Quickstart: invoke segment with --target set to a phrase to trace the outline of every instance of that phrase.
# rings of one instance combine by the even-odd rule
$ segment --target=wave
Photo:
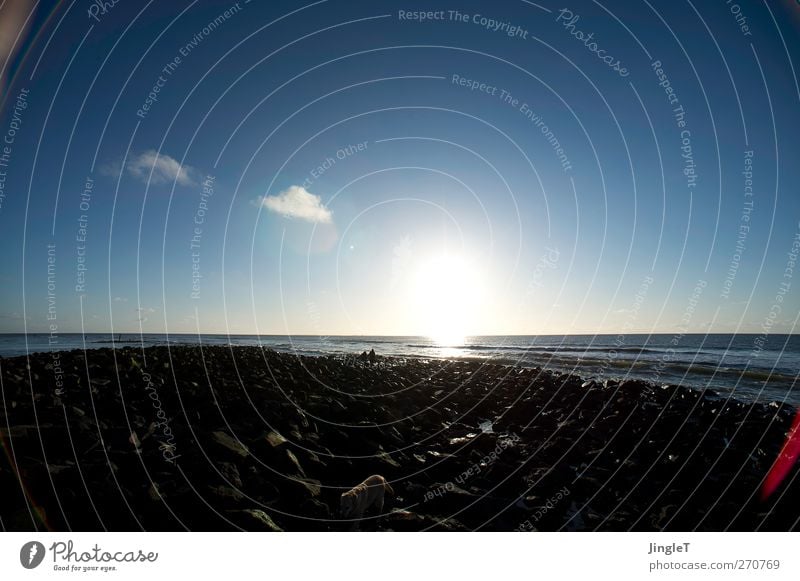
[[[521,353],[540,353],[544,354],[573,353],[607,353],[611,352],[622,353],[660,355],[665,355],[669,353],[684,353],[694,355],[700,355],[715,356],[720,355],[712,351],[699,350],[691,348],[677,348],[671,347],[659,348],[655,347],[575,346],[567,345],[563,346],[545,345],[492,345],[488,344],[442,345],[431,343],[403,343],[402,347],[414,349],[439,349],[444,348],[471,351],[515,351]]]
[[[472,349],[458,348],[465,353],[461,355],[449,353],[443,354],[441,358],[465,361],[488,362],[504,365],[519,365],[552,368],[569,371],[587,377],[609,375],[634,375],[655,381],[685,378],[687,382],[705,383],[708,377],[733,386],[741,383],[781,385],[793,389],[800,381],[800,375],[790,369],[782,368],[748,367],[744,364],[737,366],[692,361],[668,360],[656,358],[637,359],[609,357],[577,357],[540,351],[519,350],[519,357],[511,357],[508,352],[514,349],[497,350],[498,356],[476,356],[468,353],[478,351],[493,351],[485,346],[472,346]],[[429,352],[426,357],[432,356]]]
[[[693,376],[714,377],[734,385],[738,381],[788,385],[794,388],[800,381],[798,374],[791,374],[788,370],[774,371],[770,369],[758,368],[745,369],[736,367],[684,362],[674,362],[664,363],[660,361],[589,358],[576,359],[551,357],[547,362],[528,358],[532,362],[546,365],[554,363],[563,367],[574,368],[576,373],[590,375],[606,369],[613,369],[619,371],[627,371],[648,376],[657,379],[662,376],[684,376],[690,380]]]
[[[757,382],[786,383],[795,385],[800,378],[796,375],[792,375],[773,371],[765,369],[744,369],[729,367],[717,367],[709,365],[695,364],[691,365],[672,365],[670,367],[679,371],[698,375],[731,377],[736,378],[743,378]]]

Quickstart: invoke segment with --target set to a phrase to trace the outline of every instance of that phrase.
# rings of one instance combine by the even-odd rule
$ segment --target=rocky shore
[[[635,530],[797,530],[800,516],[800,487],[796,465],[771,497],[761,501],[762,482],[782,448],[796,410],[776,403],[755,405],[683,387],[653,385],[642,382],[586,381],[576,376],[473,362],[379,358],[374,364],[331,357],[299,357],[254,347],[155,347],[144,349],[128,347],[1,359],[0,444],[1,525],[4,530],[234,530],[341,531],[352,525],[337,518],[338,496],[373,473],[385,476],[394,490],[380,515],[366,514],[360,530],[420,531]]]

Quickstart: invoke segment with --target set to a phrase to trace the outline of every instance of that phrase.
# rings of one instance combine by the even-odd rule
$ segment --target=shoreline
[[[380,516],[368,515],[360,525],[361,530],[791,530],[797,527],[800,510],[790,499],[799,492],[796,465],[769,501],[760,501],[761,484],[784,442],[796,409],[777,403],[749,403],[694,388],[656,385],[637,380],[600,382],[538,369],[458,360],[382,357],[372,366],[334,356],[309,357],[245,346],[170,346],[59,351],[63,385],[57,388],[52,353],[0,359],[3,383],[0,440],[5,450],[0,481],[13,496],[0,512],[6,530],[283,530],[338,531],[353,525],[336,517],[339,495],[372,474],[383,474],[395,490]]]
[[[800,342],[790,341],[791,335],[774,336],[767,355],[754,362],[751,357],[752,341],[749,335],[703,335],[702,340],[692,339],[681,349],[674,349],[674,337],[665,335],[634,335],[623,348],[606,336],[507,336],[473,337],[456,347],[446,347],[423,337],[368,337],[232,336],[144,335],[135,339],[128,337],[118,342],[119,335],[60,335],[57,344],[51,344],[46,336],[0,336],[0,359],[62,351],[110,348],[165,346],[246,346],[274,349],[281,353],[310,356],[340,356],[377,348],[381,354],[389,357],[463,361],[546,369],[554,372],[575,374],[586,379],[638,380],[660,384],[678,384],[701,390],[712,389],[725,396],[729,394],[745,402],[783,401],[800,408],[796,369],[800,363]]]

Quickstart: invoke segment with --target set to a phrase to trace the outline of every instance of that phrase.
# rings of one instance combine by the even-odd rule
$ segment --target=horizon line
[[[416,335],[398,334],[316,334],[300,333],[294,334],[282,333],[245,333],[223,332],[209,332],[195,333],[191,332],[137,331],[93,331],[89,332],[71,331],[59,331],[53,336],[72,335],[132,335],[143,336],[147,335],[196,336],[239,336],[256,337],[341,338],[355,337],[378,338],[423,338],[430,339],[430,335],[420,334]],[[464,339],[479,337],[533,337],[556,336],[586,336],[675,335],[680,334],[675,332],[636,331],[632,332],[584,332],[562,333],[539,333],[481,334],[465,335]],[[690,332],[680,333],[681,336],[738,335],[764,335],[764,331],[738,331],[732,332],[716,331]],[[0,331],[0,336],[9,335],[51,335],[50,331]],[[770,332],[766,336],[789,336],[800,335],[800,332]]]

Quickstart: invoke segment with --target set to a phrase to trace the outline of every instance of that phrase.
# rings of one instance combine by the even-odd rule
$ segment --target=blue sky
[[[793,332],[800,305],[790,254],[800,229],[798,146],[800,103],[796,75],[799,7],[794,3],[603,3],[458,2],[458,17],[452,4],[433,2],[120,2],[103,13],[85,2],[41,3],[24,44],[9,65],[0,133],[16,128],[7,165],[0,214],[0,246],[5,250],[0,291],[0,332],[57,331],[435,335],[652,332],[761,332],[766,320],[772,332]],[[80,206],[88,177],[93,185],[88,205]],[[424,22],[414,18],[419,10],[432,12]]]

